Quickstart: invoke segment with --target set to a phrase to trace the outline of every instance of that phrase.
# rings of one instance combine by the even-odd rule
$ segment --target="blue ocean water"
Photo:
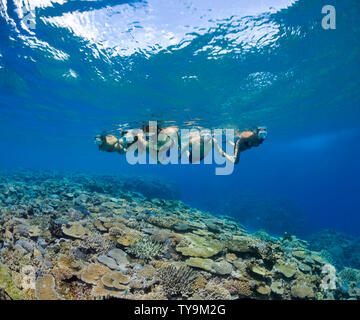
[[[123,1],[101,0],[96,1],[38,0],[7,1],[0,0],[0,169],[17,169],[22,168],[156,176],[179,186],[182,201],[213,213],[234,216],[250,228],[266,230],[271,233],[292,232],[304,235],[330,228],[346,234],[360,236],[360,175],[359,124],[360,116],[359,65],[360,51],[359,5],[357,0],[328,1],[288,0],[255,1],[235,0],[173,0]],[[233,174],[226,176],[215,176],[214,165],[131,165],[119,154],[99,152],[93,141],[94,136],[104,131],[112,132],[120,127],[135,127],[151,119],[188,128],[199,126],[207,128],[247,128],[260,125],[268,126],[269,137],[260,147],[244,152]],[[321,23],[323,6],[329,4],[336,8],[336,30],[323,30]]]

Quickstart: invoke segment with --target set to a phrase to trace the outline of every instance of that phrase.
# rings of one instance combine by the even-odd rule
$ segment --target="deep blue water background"
[[[263,213],[284,202],[296,231],[299,215],[307,221],[306,229],[298,227],[299,235],[330,228],[349,234],[360,235],[360,150],[359,146],[360,130],[359,58],[360,54],[359,3],[355,0],[331,1],[252,1],[212,1],[75,1],[38,6],[34,0],[22,2],[36,7],[36,26],[34,30],[23,27],[17,11],[17,2],[2,0],[0,4],[0,169],[32,168],[119,174],[124,173],[159,176],[180,186],[182,200],[194,206],[218,214],[232,215],[242,220],[248,214],[259,220],[258,226],[271,230],[271,220],[261,221]],[[270,137],[260,147],[246,152],[231,176],[215,176],[215,167],[211,165],[171,166],[130,166],[121,155],[98,152],[92,137],[104,130],[111,131],[126,123],[136,127],[136,121],[173,121],[183,128],[198,125],[210,128],[246,128],[259,125],[267,125]],[[333,4],[337,11],[337,30],[321,29],[321,7],[326,4]],[[255,199],[258,205],[255,210],[244,209],[247,199]]]

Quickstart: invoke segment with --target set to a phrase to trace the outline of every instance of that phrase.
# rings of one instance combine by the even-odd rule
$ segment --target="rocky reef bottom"
[[[227,216],[216,216],[192,208],[178,200],[166,200],[149,197],[124,187],[131,184],[131,178],[78,174],[60,174],[39,172],[0,173],[0,299],[35,299],[44,300],[67,299],[95,299],[120,298],[141,300],[148,299],[183,299],[206,300],[250,298],[257,299],[360,299],[360,270],[346,268],[339,273],[319,252],[310,250],[307,242],[288,234],[278,238],[271,237],[263,231],[251,234],[235,220]]]

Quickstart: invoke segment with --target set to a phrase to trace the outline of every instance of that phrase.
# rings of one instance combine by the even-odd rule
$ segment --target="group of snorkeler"
[[[136,142],[136,151],[138,154],[149,153],[158,162],[169,154],[169,150],[174,147],[178,147],[180,159],[184,153],[191,163],[199,162],[208,155],[213,147],[225,158],[235,164],[239,162],[241,152],[260,145],[265,139],[267,135],[267,129],[264,127],[258,127],[253,130],[248,130],[236,133],[233,141],[228,141],[234,149],[231,155],[223,151],[220,143],[212,136],[210,132],[202,134],[197,131],[190,131],[186,146],[181,146],[178,127],[172,126],[162,128],[158,126],[145,125],[138,129],[131,129],[122,131],[119,138],[111,134],[96,135],[95,140],[101,151],[116,152],[123,154],[131,150]]]

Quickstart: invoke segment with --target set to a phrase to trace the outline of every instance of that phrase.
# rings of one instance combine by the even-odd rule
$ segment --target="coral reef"
[[[287,232],[281,237],[272,237],[262,230],[252,234],[230,216],[217,216],[192,208],[177,200],[169,193],[167,198],[154,198],[161,184],[133,178],[76,174],[69,175],[53,173],[24,171],[12,173],[0,173],[0,299],[99,299],[110,298],[143,299],[237,299],[245,298],[266,299],[360,299],[360,271],[354,268],[346,268],[337,272],[324,252],[330,249],[335,234],[327,234],[309,243]],[[349,261],[348,250],[356,248],[355,242],[346,242],[341,258]],[[336,262],[336,257],[332,251],[332,259]]]
[[[350,268],[360,269],[360,238],[356,238],[351,236],[342,234],[333,230],[325,230],[311,236],[309,240],[309,248],[312,250],[321,252],[321,256],[327,261],[335,266],[339,270],[340,270],[346,267],[352,267]]]
[[[231,212],[246,227],[253,230],[265,229],[270,233],[276,235],[280,235],[286,232],[300,236],[304,235],[308,233],[310,224],[307,217],[304,212],[288,199],[276,198],[272,196],[259,194],[259,192],[245,192],[242,189],[238,194],[234,195],[234,193],[229,194],[229,199],[225,194],[220,203],[215,203],[210,207],[218,209],[219,212]],[[212,202],[218,202],[218,199],[213,199]]]
[[[15,285],[10,273],[9,272],[5,265],[0,264],[0,287],[2,290],[4,298],[9,296],[9,299],[13,299],[15,300],[22,299],[24,298],[22,294],[20,289]]]

